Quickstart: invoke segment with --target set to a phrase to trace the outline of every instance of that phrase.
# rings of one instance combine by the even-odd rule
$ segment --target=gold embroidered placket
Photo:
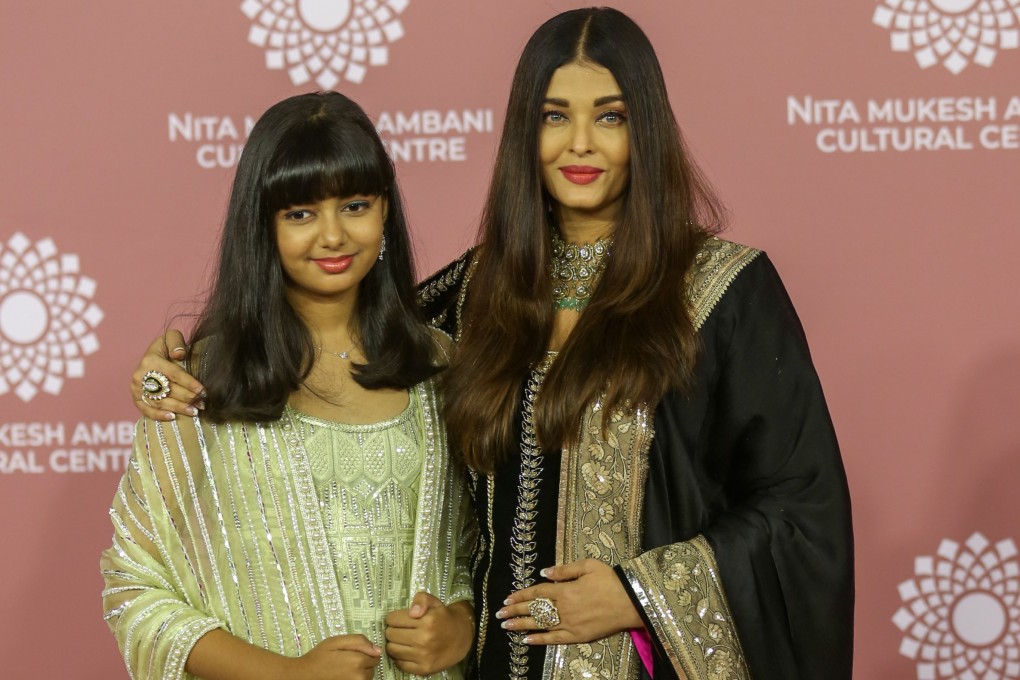
[[[534,422],[534,403],[554,355],[550,355],[531,372],[526,385],[522,412],[521,455],[521,468],[518,482],[517,505],[512,527],[511,544],[511,571],[513,578],[513,589],[517,591],[534,585],[535,561],[537,557],[535,536],[540,478],[544,458],[539,447]],[[527,678],[529,665],[529,645],[524,642],[527,632],[507,631],[510,638],[510,679],[519,680]]]

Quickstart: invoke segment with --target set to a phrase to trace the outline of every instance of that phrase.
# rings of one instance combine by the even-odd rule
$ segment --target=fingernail
[[[185,347],[182,347],[178,346],[180,347],[175,347],[172,351],[176,353],[177,352],[187,351]]]
[[[532,644],[532,638],[531,636],[527,636],[523,638],[523,643],[526,644]]]
[[[207,396],[207,392],[204,387],[200,390],[199,396],[204,400]]]
[[[503,605],[509,605],[511,604],[511,600],[508,598],[503,601]]]
[[[509,629],[510,627],[510,621],[504,621],[500,624],[502,629]]]
[[[505,610],[501,609],[496,612],[495,616],[497,619],[501,619],[505,617],[507,615],[506,614]]]
[[[186,410],[187,414],[191,416],[196,416],[198,413],[198,409],[194,407],[187,407]]]
[[[543,577],[549,578],[548,577],[551,570],[548,568],[542,568],[539,573]]]
[[[203,410],[207,407],[204,401],[200,401],[196,403],[196,407],[199,409]]]
[[[421,611],[421,607],[419,605],[415,605],[411,608],[411,612],[410,612],[412,616],[416,616],[420,615]]]
[[[164,414],[164,418],[169,421],[172,421],[176,419],[176,414],[175,414],[171,412],[167,412],[165,413]]]

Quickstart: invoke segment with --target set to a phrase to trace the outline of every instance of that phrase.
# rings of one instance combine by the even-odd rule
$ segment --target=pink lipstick
[[[594,182],[604,171],[600,168],[589,166],[572,166],[562,166],[559,169],[567,180],[575,184],[584,185]]]
[[[338,274],[347,270],[353,261],[353,255],[346,255],[346,256],[323,258],[314,258],[312,261],[320,267],[324,271],[329,274]]]

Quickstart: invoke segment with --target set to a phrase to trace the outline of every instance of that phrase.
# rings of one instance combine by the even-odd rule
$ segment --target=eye
[[[312,212],[307,209],[300,208],[284,211],[283,214],[283,218],[288,221],[296,221],[294,222],[304,221],[308,219],[312,216]]]
[[[597,120],[608,125],[613,126],[622,125],[628,120],[625,112],[617,110],[609,110],[600,114]]]
[[[542,119],[545,124],[556,125],[566,122],[567,118],[563,112],[556,110],[547,110],[542,113]]]
[[[372,205],[371,201],[363,199],[351,200],[343,206],[342,211],[348,213],[361,213],[369,210]]]

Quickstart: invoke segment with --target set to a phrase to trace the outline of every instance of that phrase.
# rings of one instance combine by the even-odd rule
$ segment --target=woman
[[[559,14],[533,34],[518,63],[477,248],[422,284],[418,297],[432,323],[454,335],[458,347],[444,379],[445,412],[453,446],[472,467],[481,537],[474,581],[479,627],[474,660],[480,678],[646,677],[792,679],[851,678],[854,567],[849,497],[837,443],[799,321],[780,280],[764,253],[716,238],[722,212],[683,146],[652,46],[634,22],[613,9],[582,9]],[[161,366],[157,344],[143,360],[142,367]],[[184,383],[175,387],[183,401],[191,394]]]
[[[134,678],[400,678],[417,675],[463,676],[459,664],[470,649],[474,627],[468,561],[474,534],[464,474],[448,460],[433,379],[446,355],[441,334],[422,325],[414,300],[410,245],[392,166],[370,121],[356,104],[336,92],[293,97],[270,107],[253,128],[234,181],[211,298],[200,317],[186,365],[201,379],[207,392],[203,416],[166,422],[140,421],[136,435],[134,457],[112,504],[115,539],[102,558],[105,615]],[[152,372],[143,398],[158,399],[169,386],[165,376]]]

